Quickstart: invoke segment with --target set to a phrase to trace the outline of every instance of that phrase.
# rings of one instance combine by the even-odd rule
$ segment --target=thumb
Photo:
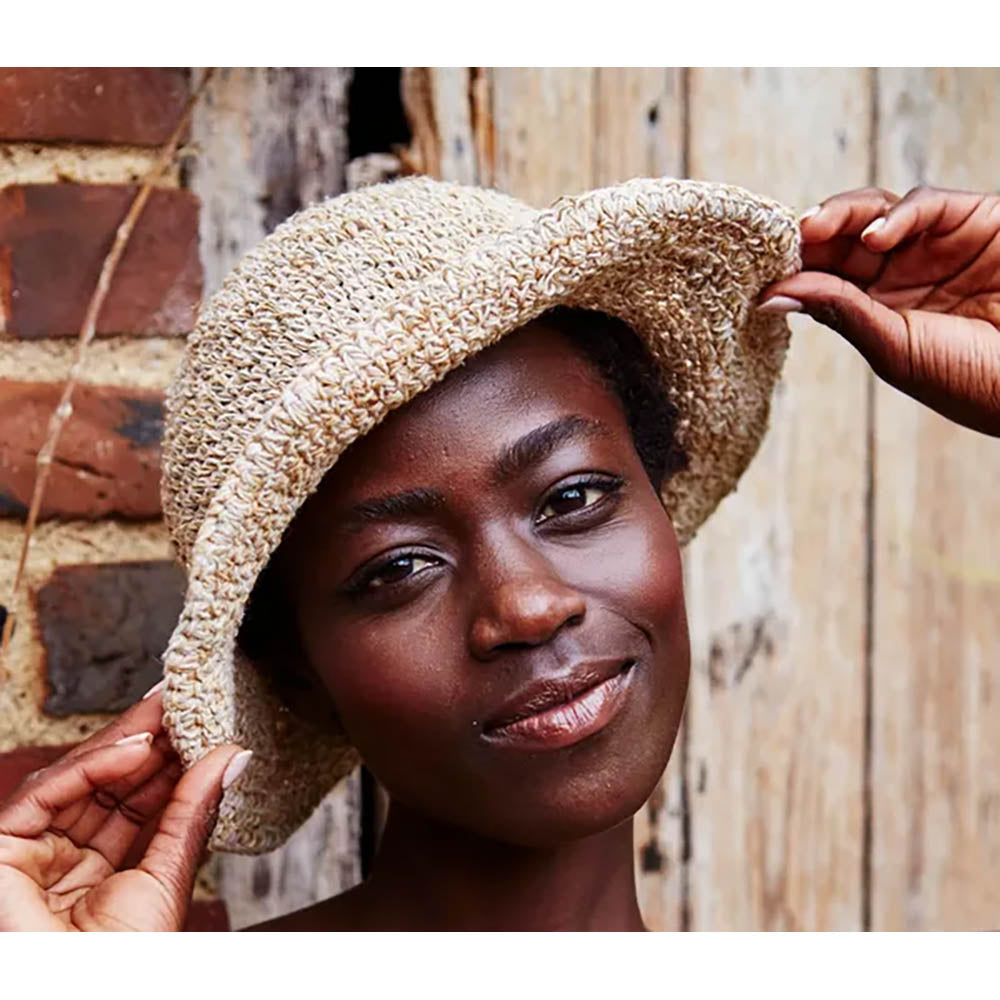
[[[214,828],[223,791],[242,774],[252,755],[252,751],[230,744],[213,750],[187,771],[179,781],[161,817],[158,828],[137,868],[153,876],[182,914],[186,908],[203,851]]]
[[[802,312],[842,335],[863,355],[877,375],[894,386],[904,389],[913,381],[913,372],[910,331],[903,315],[876,301],[855,285],[835,275],[819,272],[805,271],[769,287],[759,309],[764,312]]]

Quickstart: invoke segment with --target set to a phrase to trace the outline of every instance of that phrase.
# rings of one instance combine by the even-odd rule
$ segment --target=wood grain
[[[492,106],[496,148],[496,186],[540,207],[563,195],[581,192],[592,186],[596,143],[595,102],[596,71],[589,68],[498,68],[491,71]]]
[[[999,452],[983,437],[958,429],[884,386],[874,387],[866,365],[834,333],[795,317],[793,342],[765,443],[735,495],[727,499],[684,556],[693,647],[693,679],[684,737],[656,794],[636,818],[637,883],[646,922],[661,929],[855,929],[869,921],[875,929],[992,927],[997,923],[1000,845],[1000,678]],[[427,78],[439,173],[450,179],[496,185],[535,204],[636,175],[681,174],[745,185],[801,209],[835,192],[865,185],[876,163],[879,182],[902,192],[920,182],[982,190],[997,189],[1000,135],[998,70],[821,70],[459,69],[430,70]],[[287,210],[343,184],[343,71],[307,71],[294,86],[280,71],[224,70],[193,131],[202,153],[189,172],[202,199],[208,289]],[[359,878],[356,835],[360,794],[354,777],[283,852],[260,859],[225,858],[222,884],[238,927],[346,888]],[[870,795],[866,790],[866,719],[871,719]],[[302,99],[306,126],[287,110]]]
[[[328,796],[309,820],[278,850],[257,857],[226,855],[217,856],[219,894],[226,901],[233,929],[240,929],[293,911],[336,895],[359,883],[361,879],[359,848],[361,804],[359,775],[356,770]]]
[[[1000,448],[996,441],[951,424],[880,382],[876,393],[875,581],[874,627],[872,919],[875,929],[995,929],[1000,916],[1000,632]],[[920,183],[979,191],[997,190],[1000,176],[1000,71],[993,69],[891,69],[879,71],[879,184],[902,193]]]
[[[222,69],[218,73],[200,105],[192,125],[192,142],[198,154],[188,168],[188,185],[202,199],[201,240],[207,295],[216,289],[233,264],[275,226],[298,208],[343,190],[347,155],[346,116],[348,69]],[[283,848],[258,858],[221,854],[216,860],[220,891],[229,908],[232,925],[237,929],[286,913],[345,890],[360,881],[360,781],[356,772],[342,783]]]
[[[275,69],[233,68],[219,70],[199,105],[192,126],[192,145],[195,152],[188,170],[188,186],[202,198],[201,241],[206,277],[206,295],[212,292],[244,252],[295,210],[343,190],[346,160],[347,90],[351,71],[343,69]]]
[[[685,554],[694,669],[688,711],[691,845],[690,902],[693,929],[848,929],[862,926],[863,831],[866,412],[867,369],[850,348],[812,322],[796,317],[785,373],[774,400],[770,432],[735,494],[727,498]],[[690,70],[690,169],[693,177],[739,184],[802,209],[835,191],[864,184],[868,166],[870,76],[864,70]]]
[[[684,168],[682,82],[682,70],[675,68],[600,68],[595,71],[594,96],[595,103],[594,184],[604,186],[639,176],[681,176]]]

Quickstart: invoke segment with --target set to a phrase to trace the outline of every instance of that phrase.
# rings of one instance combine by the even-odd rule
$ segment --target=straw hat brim
[[[253,428],[209,504],[188,559],[188,589],[182,614],[165,655],[165,725],[186,767],[220,744],[236,742],[255,751],[249,768],[224,796],[211,845],[213,849],[255,854],[280,846],[359,759],[342,734],[325,731],[293,716],[235,644],[247,598],[295,513],[349,444],[476,353],[556,305],[596,309],[626,321],[644,340],[660,368],[668,393],[679,411],[677,433],[689,464],[663,485],[662,495],[682,545],[733,487],[757,449],[766,427],[771,396],[786,350],[789,332],[784,318],[754,310],[761,289],[799,269],[798,224],[789,209],[738,188],[686,181],[638,180],[559,201],[508,231],[490,235],[427,278],[405,288],[393,302],[345,334],[343,345],[300,370]]]

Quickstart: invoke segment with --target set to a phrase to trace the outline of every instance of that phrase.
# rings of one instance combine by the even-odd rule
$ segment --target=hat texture
[[[255,751],[249,768],[224,796],[212,848],[254,854],[277,847],[306,819],[322,798],[359,760],[343,732],[317,727],[292,714],[235,644],[248,596],[296,512],[351,443],[476,353],[556,305],[593,309],[618,317],[639,333],[657,363],[667,392],[680,413],[676,432],[689,464],[662,485],[662,496],[683,545],[732,488],[758,448],[788,342],[786,320],[754,310],[761,289],[799,269],[799,227],[790,209],[735,187],[674,179],[640,179],[557,201],[542,211],[495,191],[415,177],[363,189],[309,207],[288,219],[242,259],[204,309],[168,395],[163,461],[163,505],[169,532],[189,577],[184,608],[165,655],[165,725],[186,767],[223,742],[236,742]]]

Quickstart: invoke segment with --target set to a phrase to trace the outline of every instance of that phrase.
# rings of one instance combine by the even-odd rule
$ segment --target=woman
[[[373,874],[352,892],[264,926],[271,929],[643,929],[633,885],[631,818],[660,778],[676,734],[687,684],[688,652],[677,534],[691,526],[664,510],[662,481],[681,481],[694,457],[684,446],[683,416],[655,379],[656,365],[631,331],[605,316],[555,309],[515,328],[356,437],[299,511],[254,587],[238,645],[313,742],[343,729],[391,794],[392,804]],[[8,929],[178,929],[182,924],[196,868],[228,788],[214,842],[253,850],[299,806],[296,787],[272,784],[280,812],[246,790],[248,751],[228,742],[192,756],[185,774],[162,729],[164,692],[158,688],[109,727],[22,785],[0,809],[0,927]],[[952,419],[1000,437],[1000,198],[921,188],[902,199],[881,190],[850,192],[828,200],[801,219],[804,270],[765,289],[761,314],[804,311],[849,338],[882,378]],[[182,664],[166,688],[170,733],[183,755],[212,723],[188,708]],[[192,615],[170,644],[174,657],[198,626]],[[195,676],[192,699],[212,685]]]

